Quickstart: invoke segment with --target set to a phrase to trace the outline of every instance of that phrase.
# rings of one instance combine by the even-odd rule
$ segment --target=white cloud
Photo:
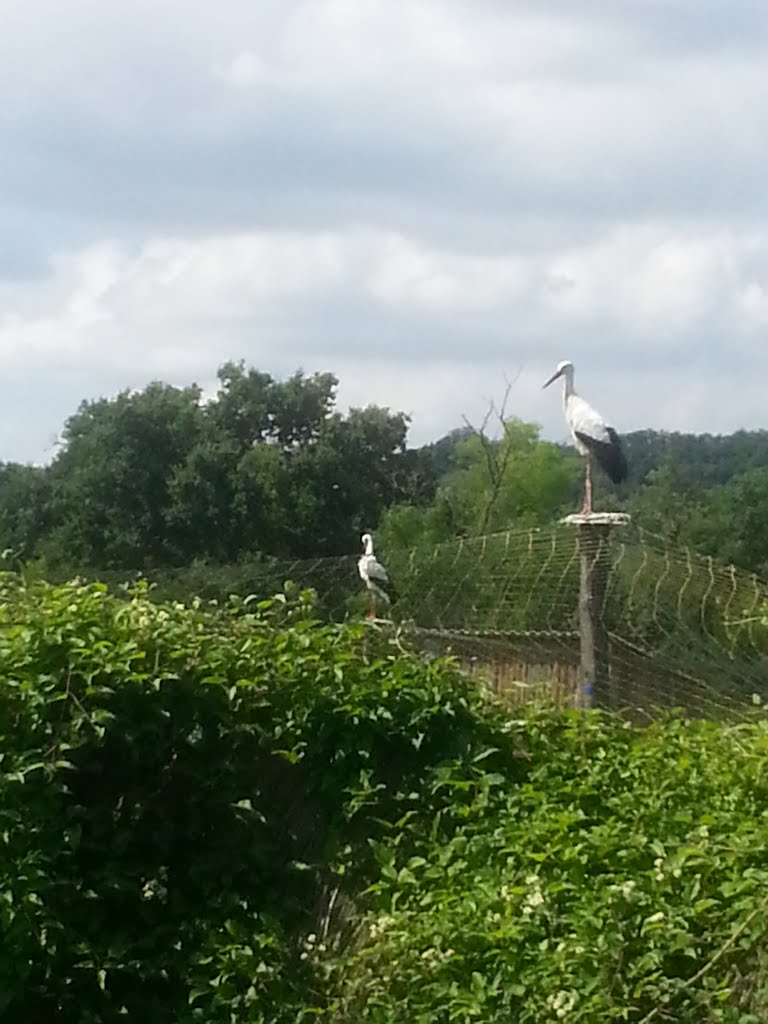
[[[381,238],[368,286],[373,297],[394,307],[422,309],[446,315],[455,310],[487,309],[507,305],[521,295],[526,283],[524,266],[514,254],[498,256],[472,256],[428,248],[400,235]]]
[[[741,290],[738,300],[744,326],[748,330],[763,330],[768,328],[768,290],[765,285],[757,282],[752,281],[745,284]]]
[[[543,253],[497,252],[480,254],[430,247],[402,235],[353,229],[334,233],[254,232],[226,236],[150,240],[134,252],[114,241],[55,259],[50,278],[3,288],[4,315],[0,319],[0,354],[6,367],[32,374],[85,368],[110,387],[137,386],[157,376],[179,383],[210,380],[217,364],[240,355],[274,373],[287,374],[297,367],[334,370],[342,377],[342,397],[352,405],[375,401],[410,411],[418,439],[452,428],[466,410],[477,410],[503,390],[503,375],[521,371],[530,388],[515,387],[518,412],[560,432],[555,405],[540,396],[538,382],[556,359],[567,356],[592,367],[593,393],[607,380],[627,397],[616,409],[635,425],[684,426],[689,418],[705,417],[705,399],[684,406],[673,396],[642,407],[625,383],[634,378],[633,362],[671,372],[706,339],[717,345],[711,329],[720,325],[748,361],[761,358],[763,345],[753,334],[768,309],[765,289],[753,279],[758,265],[768,278],[768,236],[685,233],[646,228],[609,232],[589,246]],[[720,390],[721,380],[712,376],[710,388]],[[732,409],[744,412],[743,395]]]
[[[736,0],[725,8],[624,0],[569,2],[421,0],[232,0],[226,11],[181,3],[106,5],[90,0],[28,4],[8,0],[0,40],[0,143],[4,155],[0,216],[0,347],[6,383],[0,414],[0,457],[38,457],[79,399],[152,379],[210,382],[219,362],[241,356],[276,374],[301,366],[338,372],[345,403],[374,400],[412,411],[418,441],[450,428],[503,390],[503,375],[523,371],[515,387],[516,411],[562,437],[558,404],[539,389],[557,358],[574,358],[585,393],[619,425],[715,429],[765,425],[761,380],[768,320],[768,232],[765,216],[768,9],[756,0]]]
[[[249,51],[240,51],[227,64],[219,66],[214,69],[216,75],[224,81],[237,87],[249,87],[270,83],[270,71],[263,59],[256,53]]]

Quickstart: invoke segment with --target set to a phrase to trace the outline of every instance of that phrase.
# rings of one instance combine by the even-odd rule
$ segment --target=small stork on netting
[[[358,569],[360,577],[365,583],[370,595],[370,602],[368,618],[372,620],[376,618],[376,598],[381,596],[390,606],[395,598],[395,591],[386,569],[375,556],[373,546],[373,536],[369,533],[364,533],[361,538],[365,551],[358,561]]]
[[[586,460],[585,493],[581,515],[592,515],[592,459],[595,459],[613,483],[618,484],[626,479],[628,471],[625,455],[619,438],[613,427],[609,426],[600,414],[574,391],[574,365],[569,361],[563,361],[558,364],[556,371],[543,385],[544,389],[561,376],[564,381],[563,399],[565,418],[571,432],[576,449]]]

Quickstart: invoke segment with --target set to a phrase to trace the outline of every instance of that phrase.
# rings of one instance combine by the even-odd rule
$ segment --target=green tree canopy
[[[181,388],[157,382],[143,390],[83,403],[65,425],[60,451],[49,468],[0,466],[0,543],[25,556],[42,555],[49,565],[70,571],[89,569],[151,569],[204,559],[221,563],[259,554],[296,558],[355,552],[362,530],[375,528],[385,508],[399,500],[427,501],[433,494],[433,469],[426,456],[406,449],[408,422],[406,415],[377,407],[354,409],[345,416],[335,409],[337,380],[331,373],[295,374],[283,381],[241,363],[227,363],[219,370],[219,392],[207,403],[196,385]]]
[[[62,448],[51,467],[54,530],[42,547],[49,556],[68,563],[79,561],[92,566],[131,566],[139,568],[164,562],[170,557],[171,549],[167,520],[171,483],[175,468],[182,464],[200,436],[204,417],[198,387],[177,388],[157,381],[138,393],[123,392],[115,398],[84,402],[64,427]]]
[[[459,438],[451,456],[451,470],[443,477],[433,504],[425,509],[407,503],[396,506],[388,512],[382,528],[390,544],[411,545],[415,542],[438,543],[452,537],[495,532],[512,527],[522,528],[549,522],[566,507],[573,494],[580,471],[579,461],[563,453],[558,446],[541,440],[538,426],[513,419],[505,420],[503,438],[494,442],[476,432]]]

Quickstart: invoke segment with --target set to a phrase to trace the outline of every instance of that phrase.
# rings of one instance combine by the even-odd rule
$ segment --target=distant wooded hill
[[[691,486],[706,488],[727,484],[733,477],[755,469],[768,469],[768,430],[740,431],[727,435],[700,434],[660,431],[645,429],[622,435],[630,469],[629,478],[625,490],[629,492],[648,482],[651,471],[660,469],[665,463],[673,463],[679,476]],[[472,435],[472,429],[460,426],[422,449],[430,458],[438,479],[446,475],[452,468],[452,457],[457,445]],[[562,443],[563,450],[569,450],[570,446]]]

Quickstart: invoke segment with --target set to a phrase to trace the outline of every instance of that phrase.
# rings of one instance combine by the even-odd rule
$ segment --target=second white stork
[[[369,618],[373,620],[376,616],[376,596],[382,597],[389,605],[395,598],[395,592],[387,571],[375,556],[373,548],[373,536],[369,533],[364,533],[361,538],[365,551],[358,561],[358,571],[370,594]]]
[[[562,376],[564,382],[563,397],[565,418],[570,429],[576,449],[586,460],[585,496],[581,514],[586,515],[592,513],[592,457],[601,466],[613,483],[620,483],[626,479],[628,468],[621,442],[614,428],[607,424],[603,417],[574,391],[574,365],[569,361],[559,362],[555,373],[543,384],[545,388]]]

